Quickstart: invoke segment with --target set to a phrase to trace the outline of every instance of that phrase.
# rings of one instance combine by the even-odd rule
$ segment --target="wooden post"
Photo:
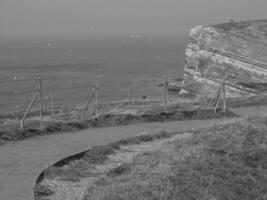
[[[215,102],[214,113],[217,114],[217,109],[220,101],[222,90],[222,89],[220,86],[218,96],[216,97]]]
[[[226,92],[225,85],[226,77],[225,75],[223,80],[222,87],[223,92],[222,90],[223,94],[223,112],[225,113],[227,108],[226,105]]]
[[[202,81],[202,87],[204,95],[204,105],[207,105],[207,96],[206,83],[203,83]]]
[[[39,83],[39,93],[40,107],[40,127],[42,130],[43,126],[43,105],[42,90],[42,81],[41,77],[38,77]]]
[[[168,106],[169,100],[169,92],[168,87],[169,85],[168,80],[166,75],[165,85],[166,83],[165,88],[166,86],[166,103]]]
[[[20,127],[23,128],[24,128],[24,122],[27,116],[31,109],[37,98],[40,94],[39,95],[39,91],[37,92],[36,92],[32,100],[26,110],[20,122]]]
[[[98,92],[98,88],[99,90],[98,86],[98,82],[96,78],[95,83],[95,113],[97,116],[98,112],[98,94],[99,96]]]
[[[54,89],[53,87],[51,94],[51,103],[52,115],[55,115],[54,108]]]
[[[81,115],[82,120],[83,119],[85,115],[85,111],[86,112],[89,105],[95,95],[96,90],[94,87],[91,95],[88,100],[86,105]]]
[[[167,99],[167,89],[168,91],[167,82],[167,77],[168,76],[164,75],[163,86],[163,99],[164,103],[163,101],[164,105],[164,110],[166,113],[167,109],[167,102],[168,104]]]

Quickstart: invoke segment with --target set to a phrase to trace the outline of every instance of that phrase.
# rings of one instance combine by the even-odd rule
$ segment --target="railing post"
[[[85,115],[85,111],[86,112],[89,105],[95,95],[96,90],[94,86],[91,96],[90,94],[90,96],[84,109],[82,112],[81,117],[83,119]]]
[[[51,103],[52,115],[55,115],[54,108],[54,89],[53,87],[51,94]]]
[[[167,77],[168,76],[164,75],[163,80],[163,99],[164,103],[163,101],[164,105],[164,111],[166,112],[167,111],[168,101],[167,97],[168,93],[168,86]]]
[[[169,99],[169,92],[168,87],[169,85],[167,75],[166,76],[165,84],[166,90],[166,103],[168,107]]]
[[[98,82],[96,78],[95,83],[95,113],[97,116],[98,112],[98,94],[99,96],[98,92],[99,88],[98,87]]]
[[[39,93],[40,107],[40,127],[42,130],[43,126],[43,105],[42,90],[42,81],[41,77],[38,77],[39,83]]]
[[[23,128],[24,128],[24,122],[27,116],[31,109],[37,98],[40,94],[39,95],[39,91],[37,92],[36,92],[32,100],[26,110],[20,122],[20,127]]]
[[[225,113],[227,108],[226,105],[226,91],[225,86],[226,76],[224,76],[223,83],[222,83],[223,97],[223,112]]]
[[[215,100],[215,102],[214,113],[217,114],[217,109],[221,98],[222,88],[223,87],[219,87],[219,90],[218,95]]]

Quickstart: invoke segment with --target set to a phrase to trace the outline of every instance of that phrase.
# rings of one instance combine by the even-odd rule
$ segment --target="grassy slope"
[[[45,127],[41,130],[39,127],[39,121],[34,121],[25,125],[27,126],[23,129],[16,127],[11,128],[9,127],[0,131],[0,145],[10,141],[14,141],[21,140],[36,136],[53,134],[63,132],[68,132],[81,130],[93,127],[104,127],[126,125],[131,124],[151,122],[159,122],[181,120],[208,119],[227,117],[236,117],[237,115],[231,111],[227,111],[224,115],[219,109],[216,115],[212,109],[201,109],[196,108],[190,109],[179,109],[179,107],[172,107],[174,108],[169,108],[167,112],[162,111],[162,108],[158,109],[152,109],[140,114],[118,114],[106,113],[100,115],[96,118],[92,118],[81,120],[75,119],[63,121],[47,122],[45,123]]]
[[[197,199],[203,200],[206,199],[222,199],[263,200],[267,199],[267,118],[263,119],[254,119],[246,122],[235,124],[216,127],[209,129],[197,131],[193,137],[188,139],[170,141],[154,152],[145,152],[135,157],[131,163],[124,163],[120,166],[108,172],[105,177],[99,178],[95,184],[89,188],[85,200],[97,199],[102,200],[117,200],[160,199],[182,199],[180,200]]]

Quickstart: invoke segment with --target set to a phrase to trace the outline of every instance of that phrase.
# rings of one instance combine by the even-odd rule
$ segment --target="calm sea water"
[[[103,98],[123,97],[127,92],[127,81],[132,80],[133,94],[140,95],[144,94],[153,96],[160,95],[158,85],[159,80],[165,72],[171,78],[182,77],[183,74],[185,45],[186,44],[185,37],[157,38],[134,38],[127,37],[123,38],[114,38],[110,39],[104,38],[98,39],[94,38],[86,39],[40,39],[12,40],[0,41],[0,77],[1,81],[19,79],[34,78],[41,76],[45,79],[51,79],[44,82],[45,96],[48,102],[49,96],[49,89],[54,88],[56,92],[57,98],[59,104],[74,105],[81,103],[86,99],[93,83],[95,74],[101,74],[102,94]],[[12,91],[26,91],[34,89],[38,86],[36,81],[30,82],[15,82],[8,83],[0,83],[0,110],[23,109],[33,94],[7,95],[1,92]],[[80,76],[81,80],[71,80]],[[68,87],[70,89],[59,89]]]

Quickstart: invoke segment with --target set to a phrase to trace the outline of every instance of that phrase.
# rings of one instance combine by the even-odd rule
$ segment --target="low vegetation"
[[[169,138],[178,133],[171,133],[162,131],[156,134],[149,134],[132,137],[124,139],[111,143],[104,145],[92,147],[91,149],[80,154],[72,156],[66,159],[64,159],[56,163],[52,166],[45,170],[43,175],[48,178],[60,177],[61,180],[70,181],[78,181],[82,178],[93,175],[95,175],[90,168],[92,168],[92,165],[104,165],[108,159],[110,155],[114,154],[124,146],[136,144],[140,144],[146,142],[151,142],[162,139]],[[111,170],[109,175],[115,174],[120,172],[117,171],[123,170],[123,166],[121,166],[117,169]]]
[[[267,105],[267,97],[266,95],[263,95],[259,96],[255,96],[249,97],[245,99],[243,98],[238,98],[228,99],[227,103],[229,107],[234,108],[247,107],[254,106],[258,106]]]
[[[80,111],[74,110],[67,112],[57,111],[53,117],[50,112],[44,112],[45,127],[41,130],[39,127],[39,112],[37,111],[30,113],[29,117],[26,121],[25,129],[19,129],[19,119],[23,117],[23,112],[22,112],[15,116],[7,114],[0,116],[0,122],[3,126],[0,126],[0,145],[12,141],[22,140],[30,137],[53,134],[63,132],[68,132],[81,130],[92,127],[103,127],[125,125],[137,123],[154,122],[160,122],[176,120],[213,119],[211,118],[233,117],[237,116],[232,112],[228,110],[226,114],[223,114],[219,108],[217,115],[216,113],[206,105],[200,105],[200,102],[191,101],[182,103],[169,105],[167,112],[164,112],[162,106],[156,101],[136,101],[134,105],[128,102],[119,102],[111,104],[102,104],[100,110],[101,114],[95,117],[85,117],[84,121],[80,119]],[[241,98],[228,99],[227,104],[229,108],[236,108],[254,106],[266,105],[267,95],[261,95],[259,96],[250,97],[245,99]],[[90,111],[90,116],[94,114]]]
[[[229,111],[222,113],[220,109],[216,115],[212,109],[199,109],[181,110],[178,108],[174,107],[169,109],[169,111],[165,112],[160,109],[155,109],[147,111],[141,114],[121,113],[123,114],[105,113],[100,115],[89,119],[81,120],[76,119],[65,121],[54,121],[46,122],[44,128],[42,129],[39,128],[39,121],[37,120],[28,123],[24,129],[20,129],[16,127],[8,127],[4,129],[0,130],[0,144],[3,144],[9,141],[13,141],[20,140],[35,136],[46,135],[63,132],[68,132],[81,130],[92,127],[103,127],[125,125],[137,123],[154,122],[160,122],[178,120],[206,119],[228,117],[234,117],[236,116],[233,112]]]
[[[244,121],[232,124],[214,126],[209,128],[191,131],[186,134],[175,132],[171,133],[165,132],[149,135],[142,135],[125,139],[105,145],[93,147],[92,149],[59,162],[46,170],[43,175],[45,179],[54,180],[60,180],[65,184],[72,182],[77,182],[77,186],[84,178],[93,177],[94,181],[90,183],[84,195],[82,200],[137,200],[141,199],[154,200],[169,200],[173,199],[190,200],[230,200],[234,199],[251,200],[267,200],[267,118],[251,118]],[[130,160],[128,159],[111,165],[116,159],[110,160],[112,157],[120,154],[121,150],[128,152],[131,145],[139,145],[134,147],[137,151]],[[47,195],[41,195],[48,190],[52,194],[51,187],[40,184],[42,181],[37,184],[36,191],[40,187],[39,197]],[[144,144],[152,147],[145,150],[140,150]]]
[[[249,200],[253,199],[258,200],[265,200],[267,197],[267,137],[266,133],[267,129],[267,119],[254,119],[247,122],[221,126],[200,130],[195,133],[193,137],[169,142],[156,151],[150,152],[144,152],[138,155],[129,163],[124,163],[120,166],[109,171],[106,176],[98,179],[93,185],[89,187],[84,200],[121,200],[156,199],[160,200],[164,199],[199,200],[213,199],[220,200],[236,199]]]

